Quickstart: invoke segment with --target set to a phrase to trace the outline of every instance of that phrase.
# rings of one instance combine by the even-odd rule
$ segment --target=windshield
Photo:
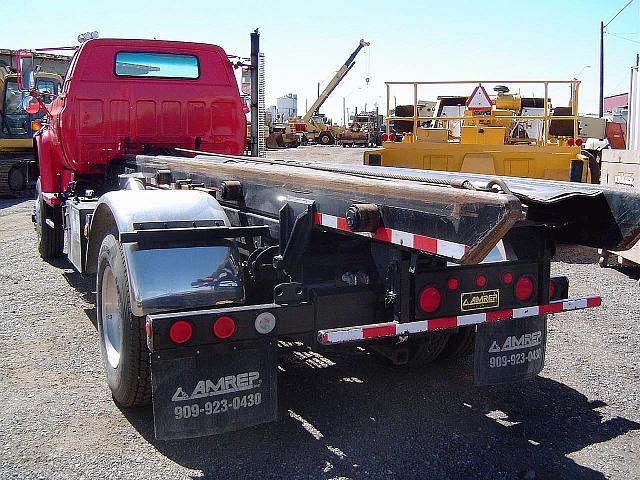
[[[48,78],[36,78],[36,88],[39,92],[48,94],[50,95],[43,95],[42,98],[43,103],[48,104],[52,102],[54,98],[53,96],[58,96],[60,88],[60,84],[57,80]]]
[[[1,120],[2,126],[1,130],[3,135],[15,136],[30,135],[30,126],[29,115],[23,110],[22,105],[23,93],[18,88],[17,81],[14,77],[6,80],[5,85],[4,96],[2,106],[2,113]]]

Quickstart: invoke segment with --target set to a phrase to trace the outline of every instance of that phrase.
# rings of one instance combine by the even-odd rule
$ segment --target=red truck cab
[[[246,119],[231,63],[223,49],[216,45],[155,40],[96,39],[83,43],[73,58],[61,93],[50,106],[50,124],[36,140],[42,193],[48,204],[59,203],[57,195],[67,191],[73,181],[100,190],[112,167],[122,164],[125,155],[164,151],[176,147],[218,153],[238,155],[243,153],[246,136]]]

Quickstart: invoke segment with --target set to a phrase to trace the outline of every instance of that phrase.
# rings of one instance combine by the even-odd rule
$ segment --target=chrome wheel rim
[[[118,295],[114,276],[110,267],[108,265],[103,272],[101,292],[102,339],[104,343],[107,360],[110,366],[115,369],[119,364],[120,356],[122,345],[122,336],[120,312],[118,304]]]

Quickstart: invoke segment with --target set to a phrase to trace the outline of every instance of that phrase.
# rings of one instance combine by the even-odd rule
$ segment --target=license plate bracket
[[[487,323],[478,325],[475,343],[474,364],[474,378],[476,385],[489,385],[507,383],[530,378],[536,376],[542,369],[544,365],[546,338],[546,315],[538,316],[491,323]]]
[[[258,424],[277,420],[277,355],[275,341],[254,341],[243,344],[225,344],[170,350],[157,351],[151,354],[153,408],[156,439],[176,439],[203,436],[237,430]]]

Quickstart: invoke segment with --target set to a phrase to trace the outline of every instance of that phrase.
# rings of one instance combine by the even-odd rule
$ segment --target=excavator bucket
[[[269,149],[277,149],[286,148],[283,136],[281,133],[271,133],[266,139],[266,147]]]
[[[294,148],[299,146],[300,142],[298,138],[295,134],[288,134],[276,133],[274,132],[267,137],[266,141],[266,145],[268,149]]]

